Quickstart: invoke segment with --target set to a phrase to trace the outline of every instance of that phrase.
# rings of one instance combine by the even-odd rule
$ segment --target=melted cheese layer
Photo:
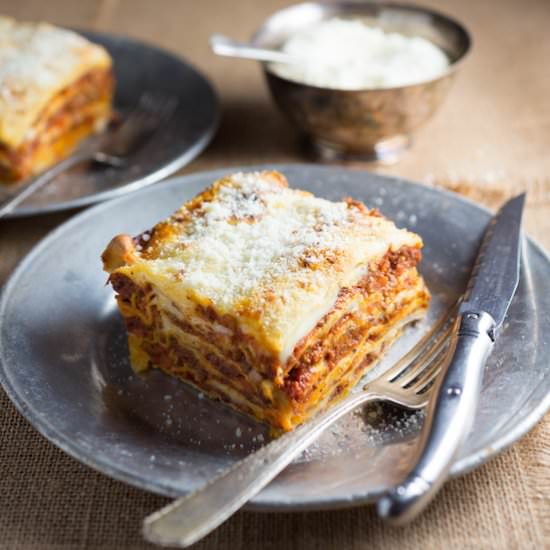
[[[367,274],[370,264],[379,260],[388,252],[405,247],[422,247],[419,235],[398,228],[391,222],[354,201],[331,202],[302,191],[289,189],[283,176],[275,172],[234,174],[223,179],[185,205],[167,220],[141,236],[140,244],[131,263],[115,270],[137,280],[150,281],[183,310],[196,303],[213,308],[219,316],[229,315],[237,321],[241,330],[251,335],[283,364],[296,345],[333,306],[340,290],[355,284]]]

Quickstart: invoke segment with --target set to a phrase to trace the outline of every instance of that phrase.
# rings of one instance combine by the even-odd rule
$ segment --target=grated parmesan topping
[[[205,203],[175,244],[162,255],[166,258],[157,261],[173,272],[181,273],[183,283],[199,291],[220,306],[230,307],[237,301],[257,289],[271,286],[281,277],[305,281],[304,272],[310,278],[314,272],[312,268],[329,258],[340,255],[353,236],[347,229],[357,218],[346,203],[329,201],[281,187],[258,174],[239,174],[231,176],[231,185],[223,185],[213,201]]]
[[[297,63],[287,64],[274,64],[270,67],[282,77],[316,86],[347,90],[374,89],[401,86],[427,81],[440,76],[446,71],[449,65],[449,60],[444,52],[430,41],[418,36],[412,37],[393,32],[386,32],[380,28],[372,27],[359,19],[347,19],[333,18],[318,23],[292,34],[282,46],[282,50],[295,59]]]

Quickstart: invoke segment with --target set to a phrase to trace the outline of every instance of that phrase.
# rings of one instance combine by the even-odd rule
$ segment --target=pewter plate
[[[175,172],[196,157],[212,139],[218,124],[219,106],[215,92],[206,78],[182,59],[173,54],[153,46],[121,36],[79,31],[84,36],[106,47],[113,59],[116,83],[115,110],[123,116],[137,104],[142,93],[147,90],[166,92],[178,98],[178,107],[171,117],[144,146],[132,154],[127,167],[119,169],[87,165],[67,171],[31,197],[12,213],[9,217],[21,217],[81,207],[119,196],[156,182]],[[82,147],[93,147],[98,138],[91,138]]]
[[[44,239],[22,262],[6,285],[0,303],[0,379],[15,405],[42,434],[77,459],[113,477],[154,492],[174,496],[195,489],[269,438],[264,428],[217,403],[212,402],[180,382],[157,371],[134,376],[128,362],[124,330],[98,256],[113,235],[123,232],[136,234],[172,212],[178,205],[232,169],[185,176],[98,206],[71,219]],[[501,335],[486,368],[481,403],[471,435],[452,469],[453,476],[464,473],[489,459],[525,434],[550,406],[550,370],[548,364],[550,348],[550,261],[543,251],[529,239],[525,241],[521,282]],[[409,330],[393,348],[381,369],[406,350],[437,315],[462,292],[490,213],[454,195],[400,180],[362,172],[306,165],[269,166],[285,173],[292,184],[333,200],[350,195],[376,207],[399,223],[420,233],[426,243],[422,271],[434,296],[428,320]],[[368,502],[398,480],[408,465],[423,417],[378,404],[346,417],[303,454],[248,505],[252,508],[273,510],[334,508]]]

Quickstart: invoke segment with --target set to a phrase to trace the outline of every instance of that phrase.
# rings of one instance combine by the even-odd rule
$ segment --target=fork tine
[[[439,355],[436,359],[432,361],[430,367],[426,369],[418,379],[407,389],[417,394],[424,394],[438,376],[448,358],[447,349],[445,352]]]
[[[453,330],[461,298],[433,325],[433,327],[422,339],[391,368],[375,380],[364,386],[363,390],[369,390],[382,399],[413,409],[423,408],[429,401],[429,391],[434,381],[445,365],[448,355],[451,340],[449,336]]]
[[[173,97],[167,96],[157,96],[149,92],[145,97],[142,104],[140,124],[147,129],[153,129],[172,114],[177,104],[177,100]]]
[[[121,126],[116,130],[115,134],[117,139],[131,132],[133,128],[140,124],[144,113],[142,108],[138,105],[139,106],[134,107],[125,118]]]
[[[445,352],[449,342],[449,336],[452,330],[452,325],[450,322],[446,329],[437,336],[429,347],[416,359],[410,367],[403,371],[403,374],[392,379],[392,382],[398,383],[402,387],[406,387],[421,376],[424,370],[428,368],[434,360],[436,360],[441,354]]]
[[[117,133],[124,130],[125,127],[139,116],[140,112],[140,108],[139,105],[133,107],[124,118],[122,122],[118,128],[116,128],[115,132]]]
[[[160,96],[160,92],[156,92],[151,90],[146,90],[140,97],[139,103],[141,107],[147,110],[153,109],[157,102]]]
[[[156,124],[159,116],[165,117],[174,109],[177,101],[173,96],[167,96],[162,100],[154,98],[158,96],[150,91],[146,91],[141,95],[137,105],[129,114],[120,129],[121,132],[132,132],[137,128],[141,128],[146,127],[154,123]],[[162,97],[159,94],[158,98]]]
[[[178,103],[175,98],[169,98],[158,105],[156,112],[158,117],[162,119],[167,119],[176,109]]]
[[[110,142],[104,146],[103,151],[106,154],[123,157],[142,146],[161,125],[163,121],[167,120],[177,107],[178,102],[175,96],[161,92],[145,91],[140,97],[135,108],[131,110],[123,124],[119,127],[111,137]]]
[[[173,111],[177,103],[177,99],[172,95],[162,92],[157,92],[149,91],[144,93],[140,101],[146,110],[159,116],[164,116]]]
[[[425,365],[421,360],[427,357],[432,357],[434,353],[444,344],[448,336],[448,332],[457,311],[459,302],[456,302],[436,323],[430,332],[427,333],[413,348],[397,361],[395,365],[384,374],[384,379],[390,382],[394,382],[405,373],[409,372],[413,369],[418,372],[421,370],[417,368],[417,365]]]
[[[422,369],[419,369],[415,377],[410,378],[407,382],[402,385],[403,388],[409,390],[417,387],[432,376],[433,371],[440,367],[448,355],[450,339],[448,339],[445,346],[441,347],[440,350],[428,359]]]
[[[176,110],[178,105],[178,100],[174,98],[172,98],[165,102],[161,115],[162,118],[165,119],[169,118]]]
[[[142,96],[137,106],[132,109],[116,132],[116,139],[123,139],[124,137],[132,135],[137,130],[146,127],[153,123],[156,119],[155,115],[147,109],[145,108],[145,104]]]
[[[431,386],[442,370],[444,361],[443,357],[442,360],[438,362],[434,369],[430,371],[429,377],[422,381],[418,386],[414,386],[411,390],[420,395],[424,394]]]

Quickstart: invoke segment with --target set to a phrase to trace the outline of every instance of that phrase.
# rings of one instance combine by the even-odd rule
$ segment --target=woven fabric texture
[[[550,250],[550,72],[544,69],[550,56],[550,2],[543,0],[514,1],[432,0],[425,2],[464,21],[473,33],[475,46],[445,104],[430,123],[416,136],[414,146],[395,167],[358,166],[449,188],[492,207],[520,189],[528,189],[529,197],[525,220],[528,233]],[[430,550],[451,549],[538,550],[550,547],[550,415],[517,444],[477,470],[447,483],[427,512],[406,528],[390,528],[377,519],[372,507],[302,514],[268,514],[240,512],[197,546],[197,550],[310,550],[339,549]],[[237,0],[233,2],[164,0],[88,0],[80,2],[69,0],[0,0],[0,12],[24,19],[40,19],[70,26],[130,34],[182,54],[211,77],[218,89],[224,106],[222,125],[211,147],[182,172],[264,162],[305,161],[298,135],[274,109],[256,64],[217,58],[208,52],[207,39],[212,32],[223,32],[245,40],[269,13],[292,2],[277,0]],[[168,500],[124,485],[94,471],[61,452],[31,428],[0,389],[0,550],[106,549],[129,550],[153,547],[140,539],[140,520]],[[62,214],[25,220],[0,221],[0,285],[6,280],[16,263],[40,238],[72,214]]]

